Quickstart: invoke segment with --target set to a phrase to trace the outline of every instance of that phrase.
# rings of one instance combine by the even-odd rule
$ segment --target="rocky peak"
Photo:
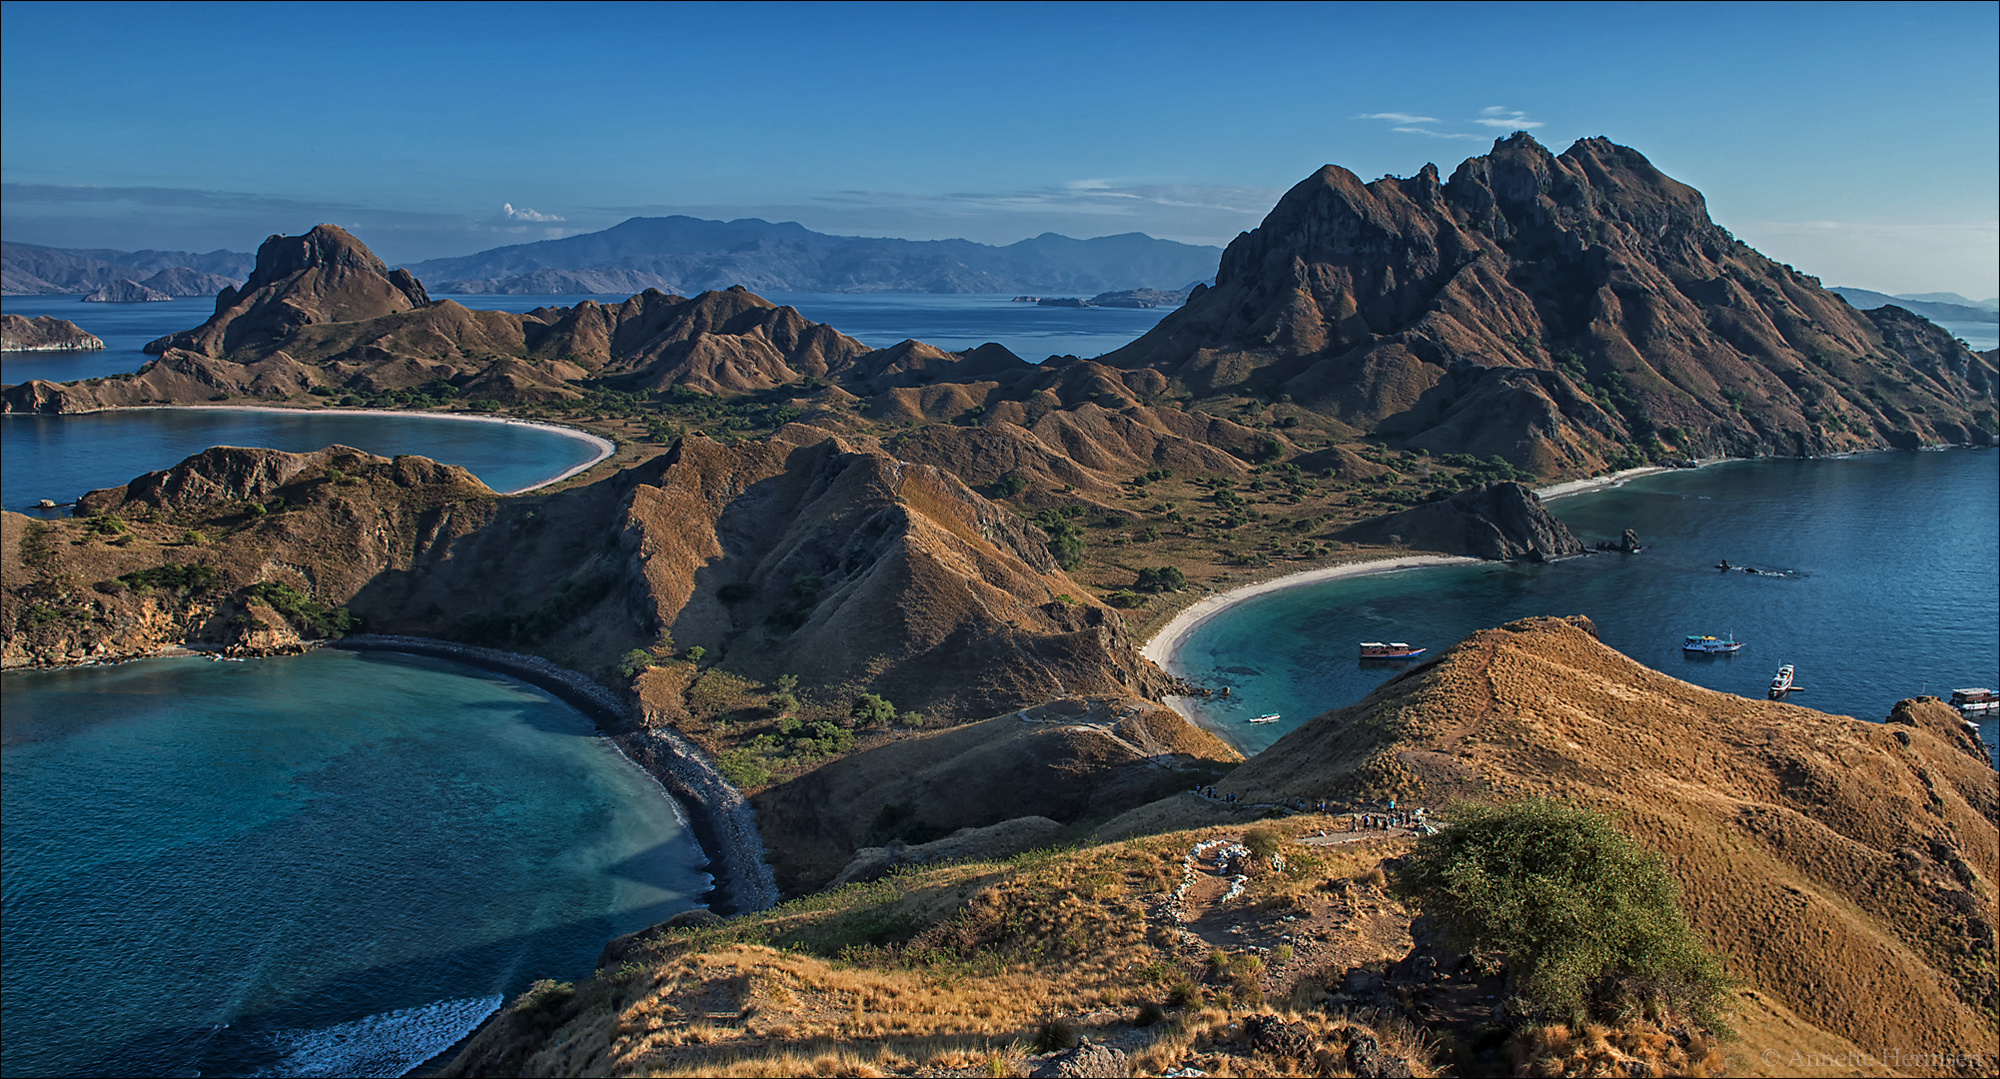
[[[332,284],[354,277],[387,279],[404,300],[404,310],[430,305],[430,300],[424,287],[406,270],[391,270],[356,237],[335,225],[322,223],[302,236],[272,235],[258,248],[254,271],[237,293],[244,296],[266,287],[279,287],[309,271],[317,270]]]
[[[269,349],[306,326],[329,322],[351,322],[430,307],[431,302],[422,284],[406,270],[391,270],[356,238],[334,225],[321,224],[302,236],[273,235],[259,247],[254,270],[241,288],[225,288],[218,294],[215,314],[202,326],[150,342],[145,351],[159,353],[175,347],[214,356]]]

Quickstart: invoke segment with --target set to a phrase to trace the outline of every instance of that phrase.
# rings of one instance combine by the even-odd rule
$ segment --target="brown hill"
[[[1909,316],[1858,313],[1814,280],[1768,260],[1711,222],[1700,193],[1658,172],[1639,152],[1599,139],[1580,140],[1558,157],[1518,133],[1460,165],[1446,184],[1429,165],[1413,177],[1368,183],[1331,164],[1291,190],[1258,228],[1229,245],[1212,288],[1199,293],[1140,340],[1102,359],[1107,365],[1158,370],[1197,395],[1247,394],[1290,399],[1411,448],[1500,455],[1537,474],[1597,468],[1635,446],[1692,456],[1819,453],[1846,448],[1938,442],[1990,444],[1995,436],[1993,368],[1944,335],[1905,325]]]
[[[1683,906],[1732,971],[1820,1027],[1865,1046],[1923,1045],[1945,1053],[1990,1053],[1996,1012],[1994,908],[2000,874],[2000,800],[1990,766],[1953,712],[1930,698],[1900,704],[1884,724],[1703,690],[1644,667],[1598,642],[1587,619],[1528,619],[1483,632],[1384,685],[1361,703],[1314,718],[1217,785],[1251,797],[1344,798],[1391,795],[1435,807],[1455,798],[1560,797],[1610,811],[1641,841],[1665,855],[1684,888]]]
[[[815,891],[847,866],[858,848],[941,836],[963,828],[984,828],[1022,817],[1045,817],[1063,823],[1111,816],[1192,785],[1190,764],[1240,760],[1236,751],[1172,711],[1142,699],[1071,699],[1053,702],[947,730],[911,736],[834,761],[753,798],[781,887],[788,895]]]
[[[72,322],[43,315],[32,319],[16,314],[0,315],[0,351],[91,351],[105,348],[102,340],[84,331]]]
[[[1138,655],[1121,618],[1057,568],[1040,531],[973,492],[950,474],[797,424],[764,441],[725,446],[696,434],[651,462],[566,491],[500,500],[465,472],[412,456],[389,460],[341,447],[307,455],[219,447],[121,487],[85,495],[75,520],[16,524],[20,538],[44,530],[45,568],[8,577],[7,665],[145,653],[185,639],[250,584],[271,580],[296,589],[324,608],[346,607],[377,632],[443,637],[533,652],[622,685],[616,657],[668,634],[683,647],[702,645],[711,664],[761,679],[789,672],[809,686],[871,688],[906,708],[958,720],[1074,693],[1154,695],[1167,680]],[[196,595],[91,588],[91,583],[183,562],[211,567],[220,575]],[[679,699],[647,700],[656,716],[685,714]]]

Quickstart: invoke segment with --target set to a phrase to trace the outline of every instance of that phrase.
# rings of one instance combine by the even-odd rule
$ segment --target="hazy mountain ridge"
[[[205,253],[151,250],[69,249],[0,241],[0,295],[49,295],[84,294],[127,280],[173,297],[210,296],[218,292],[217,278],[225,285],[240,282],[255,264],[253,254],[221,250]]]
[[[1210,275],[1220,250],[1153,238],[1135,233],[1079,240],[1051,233],[999,247],[957,239],[925,241],[827,235],[797,225],[748,219],[725,222],[674,216],[630,219],[600,232],[499,248],[467,256],[422,261],[408,266],[440,292],[525,294],[636,291],[649,287],[683,294],[741,286],[755,291],[964,293],[1042,291],[1097,292],[1178,285]]]
[[[1920,296],[1896,296],[1848,286],[1832,286],[1827,290],[1839,295],[1858,309],[1871,310],[1886,306],[1898,306],[1934,321],[1961,322],[2000,322],[2000,312],[1953,294],[1928,294]],[[1939,300],[1937,296],[1952,296],[1953,300]]]

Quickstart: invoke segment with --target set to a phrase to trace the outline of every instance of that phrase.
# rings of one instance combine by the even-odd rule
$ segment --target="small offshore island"
[[[1454,170],[1367,182],[1332,164],[1296,185],[1155,330],[1105,357],[1029,363],[995,344],[951,353],[912,340],[877,350],[740,288],[504,313],[440,302],[336,226],[271,238],[205,323],[147,346],[160,357],[132,376],[6,387],[5,411],[47,414],[189,404],[443,408],[575,424],[616,442],[613,455],[555,486],[504,498],[460,467],[333,446],[310,454],[220,447],[81,499],[68,520],[0,513],[0,660],[10,669],[112,661],[182,648],[264,657],[336,641],[486,662],[565,695],[685,802],[719,883],[712,908],[607,943],[593,978],[532,985],[439,1067],[442,1074],[870,1073],[1229,1074],[1782,1074],[1794,1054],[1908,1052],[1885,1069],[1918,1074],[1981,1073],[1999,1016],[2000,800],[1983,747],[1950,707],[1922,696],[1860,720],[1694,687],[1621,656],[1585,617],[1516,620],[1439,649],[1356,704],[1313,717],[1249,759],[1163,702],[1196,689],[1161,668],[1202,591],[1392,558],[1568,559],[1585,548],[1528,487],[1711,459],[1995,444],[1997,360],[1897,306],[1863,312],[1715,226],[1700,195],[1609,140],[1583,139],[1558,156],[1518,133]],[[1431,824],[1548,830],[1607,860],[1576,883],[1585,922],[1635,926],[1627,939],[1509,945],[1427,878]]]

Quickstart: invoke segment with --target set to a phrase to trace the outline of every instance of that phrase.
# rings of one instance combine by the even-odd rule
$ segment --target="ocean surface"
[[[1970,686],[2000,687],[2000,452],[1949,450],[1875,453],[1835,459],[1745,461],[1642,477],[1617,488],[1555,499],[1547,504],[1588,546],[1634,528],[1646,548],[1636,555],[1598,554],[1547,565],[1474,565],[1411,569],[1279,590],[1227,609],[1196,629],[1168,665],[1197,684],[1232,690],[1232,699],[1187,702],[1196,717],[1249,753],[1262,749],[1315,715],[1356,702],[1407,664],[1358,661],[1360,641],[1402,641],[1440,651],[1476,630],[1533,615],[1588,615],[1605,643],[1648,666],[1708,688],[1761,699],[1779,664],[1794,663],[1802,687],[1790,702],[1828,712],[1881,721],[1898,699]],[[1680,648],[1684,634],[1731,634],[1748,645],[1732,656],[1689,657]],[[1278,723],[1249,725],[1248,718],[1276,711]],[[1723,560],[1758,574],[1714,569]],[[1989,720],[1983,733],[1990,747],[1999,741]]]
[[[409,452],[466,468],[495,491],[509,492],[541,483],[598,457],[598,445],[571,434],[541,426],[384,412],[323,413],[229,408],[142,408],[64,416],[0,414],[0,507],[26,513],[42,498],[65,503],[90,490],[121,485],[149,471],[167,468],[213,445],[233,445],[305,452],[340,443],[388,457]]]
[[[574,709],[526,683],[445,661],[386,652],[324,652],[235,663],[163,658],[110,667],[5,674],[4,687],[4,993],[0,993],[0,1070],[9,1075],[401,1075],[449,1046],[532,980],[587,977],[604,942],[694,906],[710,882],[700,853],[659,785],[611,748]]]

